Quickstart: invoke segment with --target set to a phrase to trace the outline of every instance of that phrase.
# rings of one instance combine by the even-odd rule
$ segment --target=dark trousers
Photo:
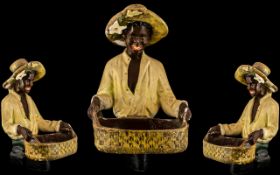
[[[257,143],[256,146],[256,154],[255,161],[251,163],[244,165],[238,165],[232,164],[230,167],[230,171],[232,175],[242,175],[255,174],[256,172],[260,173],[262,171],[266,172],[264,171],[269,167],[270,161],[270,157],[268,151],[268,143]]]
[[[25,155],[25,153],[23,141],[22,139],[17,139],[19,140],[12,140],[12,149],[10,153],[10,160],[11,164],[18,168],[18,169],[30,171],[47,172],[50,170],[50,162],[48,161],[36,161],[28,159]]]

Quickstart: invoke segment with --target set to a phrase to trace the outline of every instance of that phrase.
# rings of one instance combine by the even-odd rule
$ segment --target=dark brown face
[[[150,34],[148,29],[144,26],[133,26],[126,32],[125,37],[125,42],[127,47],[127,51],[130,56],[135,55],[142,54],[144,49],[148,44],[150,39]]]
[[[30,73],[30,74],[23,78],[24,84],[24,92],[29,93],[30,92],[33,85],[34,77],[34,73]]]
[[[247,85],[247,88],[249,92],[252,97],[260,95],[262,95],[262,93],[263,85],[254,79],[253,76],[245,76]]]
[[[28,93],[30,92],[32,88],[35,75],[33,72],[28,72],[26,76],[21,79],[23,80],[18,80],[16,86],[16,88],[15,88],[17,92]]]

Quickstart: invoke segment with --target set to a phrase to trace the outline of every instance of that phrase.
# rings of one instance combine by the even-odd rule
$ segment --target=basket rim
[[[93,123],[93,128],[96,129],[109,129],[113,131],[127,131],[142,132],[158,132],[171,131],[175,131],[180,130],[187,129],[189,128],[189,124],[187,123],[183,123],[179,128],[167,129],[155,129],[151,130],[147,129],[125,129],[119,128],[107,127],[100,124],[101,125],[97,125],[94,121]]]
[[[243,146],[224,146],[215,144],[207,141],[206,139],[209,134],[205,134],[207,135],[203,138],[203,143],[208,143],[206,144],[213,145],[219,147],[233,149],[250,149],[255,146],[256,146],[256,142],[255,144],[250,146],[250,147],[247,148]],[[225,137],[227,137],[226,135]]]
[[[58,142],[54,142],[40,143],[42,142],[38,143],[38,142],[31,143],[25,140],[24,139],[24,144],[34,145],[35,146],[44,145],[48,145],[59,144],[69,142],[75,140],[77,140],[78,139],[76,134],[74,130],[72,128],[73,137],[71,139],[63,141]],[[54,132],[53,134],[55,134]],[[37,134],[36,136],[38,136]]]

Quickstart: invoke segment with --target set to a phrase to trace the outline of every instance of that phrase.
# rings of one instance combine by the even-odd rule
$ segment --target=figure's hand
[[[63,133],[67,133],[72,131],[71,125],[68,123],[61,121],[59,131]]]
[[[89,118],[92,119],[93,119],[93,116],[97,115],[97,114],[100,110],[100,101],[98,97],[94,97],[91,104],[90,105],[87,111],[88,115]]]
[[[179,106],[179,111],[178,118],[182,121],[186,122],[190,120],[192,116],[191,110],[189,108],[186,103],[181,103],[180,108]]]
[[[30,141],[31,140],[33,136],[32,137],[32,132],[28,129],[19,125],[18,124],[17,131],[18,134],[23,136],[23,137],[26,141]]]
[[[221,129],[219,125],[217,125],[212,127],[211,127],[208,132],[209,135],[221,135]]]
[[[257,130],[249,134],[248,139],[248,141],[247,141],[250,145],[254,145],[257,141],[258,139],[263,137],[263,130],[261,129],[259,130]]]

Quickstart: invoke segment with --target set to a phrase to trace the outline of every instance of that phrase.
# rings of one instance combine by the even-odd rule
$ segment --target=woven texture
[[[160,154],[175,153],[182,152],[186,150],[188,145],[188,124],[184,123],[181,127],[173,129],[162,129],[142,130],[113,128],[101,126],[99,123],[93,125],[94,131],[95,145],[98,150],[104,152],[108,153],[127,154]]]
[[[69,140],[62,141],[58,142],[38,143],[33,143],[25,141],[24,140],[25,149],[25,153],[27,158],[38,161],[53,160],[55,160],[63,158],[73,154],[77,152],[77,137],[75,133],[73,133],[73,137]],[[53,134],[49,136],[55,136],[55,134]]]
[[[222,146],[211,143],[208,142],[206,138],[208,136],[206,136],[203,141],[203,152],[204,156],[210,159],[212,159],[222,163],[229,164],[237,164],[241,165],[242,164],[246,164],[251,162],[255,159],[255,155],[256,145],[253,145],[247,148],[248,147],[240,146]]]

